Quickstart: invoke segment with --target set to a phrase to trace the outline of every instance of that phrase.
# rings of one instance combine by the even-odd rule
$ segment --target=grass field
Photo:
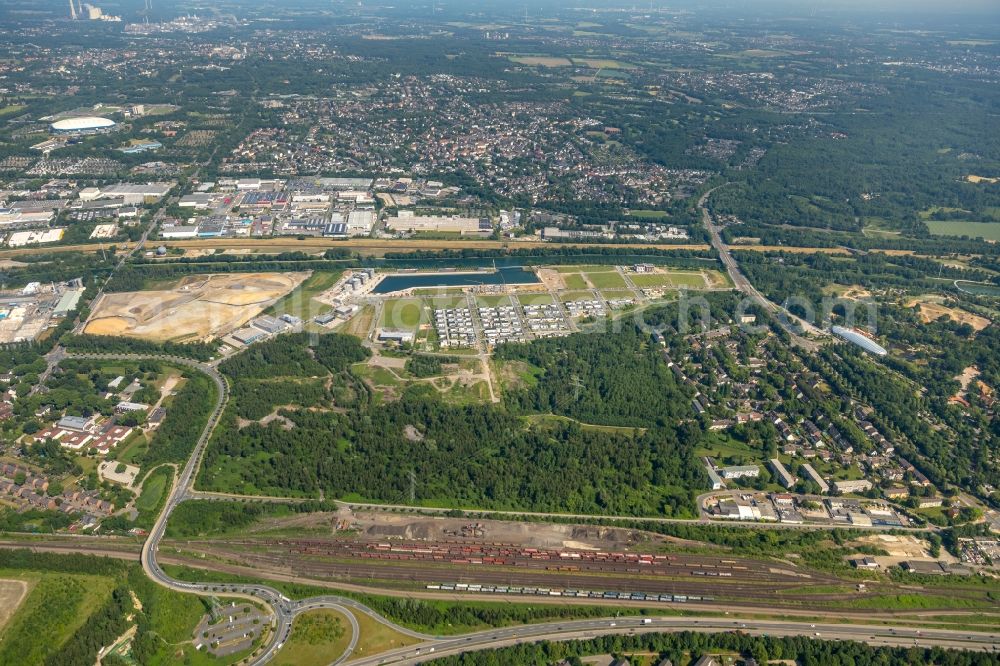
[[[129,436],[120,450],[116,451],[114,458],[125,463],[134,463],[134,461],[148,450],[148,440],[145,434],[140,432],[136,432]]]
[[[0,117],[12,115],[19,113],[27,108],[26,105],[15,104],[11,104],[0,108]]]
[[[628,212],[628,215],[632,217],[652,219],[662,219],[669,216],[668,212],[657,210],[651,210],[641,209],[637,210],[633,209]]]
[[[401,299],[390,299],[385,301],[379,324],[380,328],[414,330],[419,326],[424,316],[424,300],[417,298],[405,298]]]
[[[135,507],[138,511],[139,515],[136,521],[137,525],[144,527],[151,527],[166,495],[173,478],[173,471],[171,467],[163,465],[157,468],[148,475],[143,484],[141,493],[135,503]]]
[[[679,287],[700,288],[705,288],[705,281],[703,275],[699,273],[670,273],[669,276],[674,285]]]
[[[300,614],[294,621],[292,634],[272,663],[281,666],[325,666],[333,661],[345,651],[350,642],[349,621],[342,613],[333,610],[323,609]]]
[[[668,275],[660,274],[636,274],[630,276],[631,281],[636,287],[643,288],[665,288],[672,287],[673,284]]]
[[[83,624],[89,616],[107,600],[114,586],[114,582],[110,577],[62,574],[42,575],[34,573],[22,574],[18,572],[18,577],[35,581],[33,588],[7,626],[0,641],[0,664],[34,664],[43,663],[46,656],[61,647]]]
[[[375,308],[371,305],[365,305],[356,315],[339,327],[339,332],[346,334],[355,336],[363,339],[367,336],[375,315]]]
[[[361,657],[378,654],[389,650],[414,644],[420,641],[400,633],[373,619],[366,614],[358,612],[354,614],[357,619],[360,630],[360,637],[354,655]]]
[[[590,300],[594,298],[592,291],[567,291],[559,294],[560,301],[565,303],[565,302],[581,300]]]
[[[519,302],[523,305],[542,305],[554,303],[553,297],[549,294],[523,294],[517,296]]]
[[[994,223],[975,222],[958,220],[942,221],[934,221],[928,220],[926,223],[932,235],[945,236],[967,236],[973,238],[981,237],[986,240],[1000,241],[1000,222]]]
[[[302,283],[267,309],[264,313],[273,315],[290,314],[307,320],[333,309],[328,305],[312,299],[333,286],[343,273],[340,271],[316,271]]]
[[[605,272],[588,272],[586,275],[595,288],[602,289],[620,289],[626,287],[626,283],[623,277],[616,271],[609,271]]]
[[[426,299],[433,309],[444,308],[448,308],[465,307],[467,303],[467,298],[463,295],[456,295],[454,296],[437,296]]]
[[[475,300],[478,305],[485,307],[497,307],[510,305],[510,297],[506,295],[486,294],[476,295]]]
[[[563,281],[567,289],[586,289],[587,285],[586,281],[582,275],[578,273],[565,273],[563,276]]]

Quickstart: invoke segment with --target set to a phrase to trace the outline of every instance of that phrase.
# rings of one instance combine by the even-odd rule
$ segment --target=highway
[[[203,495],[192,490],[208,442],[222,414],[229,395],[228,383],[213,365],[177,356],[118,354],[68,354],[62,349],[52,354],[56,361],[66,358],[101,360],[154,360],[182,365],[201,372],[210,378],[217,387],[216,400],[207,422],[183,468],[173,482],[166,502],[142,547],[141,562],[145,573],[158,584],[177,591],[205,596],[224,596],[252,600],[268,606],[273,614],[272,630],[261,649],[246,662],[251,666],[261,665],[270,661],[291,635],[294,618],[300,613],[325,607],[344,613],[351,625],[352,637],[347,649],[331,663],[340,664],[350,659],[359,639],[360,629],[355,614],[362,613],[400,633],[420,641],[412,647],[354,660],[352,664],[366,665],[391,663],[415,664],[429,655],[439,656],[472,650],[546,640],[570,640],[612,633],[692,630],[710,632],[740,630],[755,634],[792,635],[815,635],[825,638],[858,640],[874,644],[903,645],[921,644],[982,650],[996,650],[1000,635],[940,629],[915,630],[839,624],[809,625],[786,621],[753,619],[745,622],[717,619],[669,618],[650,618],[648,625],[634,618],[622,620],[611,619],[550,623],[500,629],[451,637],[431,636],[397,625],[360,602],[337,595],[323,595],[302,600],[292,600],[276,589],[265,585],[179,581],[168,576],[156,560],[171,512],[182,502]]]
[[[786,308],[771,301],[758,290],[742,273],[737,262],[731,253],[729,246],[722,240],[719,227],[715,225],[706,204],[709,197],[717,190],[725,186],[725,184],[708,190],[699,198],[698,205],[704,225],[709,233],[711,244],[719,254],[720,258],[737,290],[749,296],[761,307],[774,315],[781,326],[791,337],[793,344],[814,352],[819,346],[815,341],[805,338],[791,326],[792,321],[802,330],[817,337],[829,337],[829,333],[800,318],[789,312]]]
[[[457,654],[473,650],[487,649],[541,641],[585,640],[600,635],[675,632],[683,631],[718,632],[740,631],[748,634],[782,636],[808,635],[829,640],[854,640],[874,645],[900,646],[929,645],[992,651],[998,648],[998,636],[986,633],[941,631],[937,630],[893,629],[877,626],[833,624],[806,624],[776,620],[755,620],[751,621],[665,617],[636,618],[636,617],[598,619],[513,627],[439,639],[385,652],[378,655],[352,660],[352,666],[376,666],[384,664],[413,665],[432,658]]]

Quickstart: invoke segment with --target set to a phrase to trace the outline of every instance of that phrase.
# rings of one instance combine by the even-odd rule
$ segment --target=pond
[[[521,285],[540,283],[535,273],[520,266],[500,267],[494,271],[462,272],[448,272],[392,274],[385,277],[372,291],[376,294],[382,294],[413,289],[513,284]]]

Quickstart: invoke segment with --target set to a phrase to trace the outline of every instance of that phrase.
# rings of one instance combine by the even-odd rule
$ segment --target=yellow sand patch
[[[994,184],[1000,181],[1000,179],[993,177],[986,177],[975,175],[967,175],[966,179],[968,182],[977,184],[980,183],[985,183]]]

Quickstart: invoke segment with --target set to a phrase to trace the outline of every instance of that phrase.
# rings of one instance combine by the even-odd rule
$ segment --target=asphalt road
[[[920,645],[940,645],[946,647],[996,651],[1000,637],[987,633],[905,629],[889,629],[879,626],[824,624],[806,625],[802,623],[761,620],[746,621],[717,619],[701,619],[666,617],[643,618],[630,617],[587,620],[514,627],[438,639],[352,661],[352,666],[374,666],[384,664],[412,665],[434,658],[475,650],[502,647],[545,640],[556,641],[586,639],[609,634],[654,633],[687,631],[722,632],[739,631],[754,635],[793,636],[805,634],[828,640],[853,640],[875,645],[907,646]]]
[[[828,337],[829,333],[794,315],[785,308],[771,301],[758,290],[742,273],[728,246],[722,239],[718,228],[713,222],[711,214],[708,210],[706,204],[711,194],[725,185],[720,185],[704,193],[697,203],[705,226],[710,235],[710,242],[717,252],[737,290],[749,296],[764,309],[776,316],[777,320],[790,336],[796,345],[814,351],[820,346],[816,342],[803,337],[790,325],[792,321],[803,330],[817,337]]]

